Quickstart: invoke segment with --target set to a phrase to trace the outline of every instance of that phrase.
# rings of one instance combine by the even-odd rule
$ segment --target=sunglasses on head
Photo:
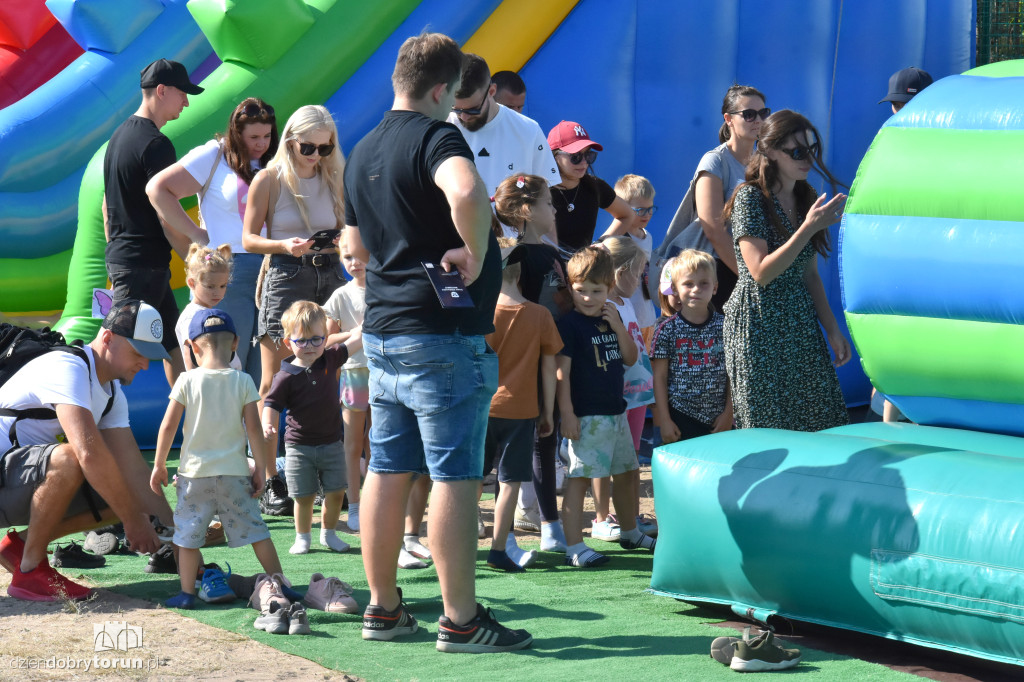
[[[593,165],[599,153],[593,149],[588,149],[586,150],[570,154],[565,152],[559,152],[566,156],[567,156],[571,164],[577,165],[585,160],[588,165]]]
[[[330,155],[335,148],[335,145],[331,143],[318,145],[308,142],[298,142],[298,149],[301,155],[306,156],[311,156],[316,150],[320,157],[325,157]]]
[[[653,206],[649,207],[631,207],[633,212],[639,217],[651,216],[655,213],[658,208],[657,206]]]
[[[298,348],[305,348],[307,344],[313,347],[318,347],[322,345],[325,339],[325,336],[315,336],[308,338],[290,339],[291,343]]]
[[[478,106],[470,108],[458,108],[453,106],[451,110],[455,115],[475,116],[480,115],[486,107],[487,100],[489,96],[489,90],[485,91],[483,99]]]
[[[820,145],[815,143],[809,146],[799,145],[791,149],[784,149],[780,148],[780,151],[796,161],[801,161],[809,157],[817,158],[820,150]]]
[[[727,112],[731,115],[738,115],[742,116],[743,120],[747,122],[752,122],[759,117],[763,122],[771,113],[771,109],[766,107],[759,110],[751,109],[747,109],[740,111]]]
[[[271,118],[275,116],[275,110],[269,105],[261,106],[255,103],[249,103],[239,112],[238,116],[257,117],[262,115]]]

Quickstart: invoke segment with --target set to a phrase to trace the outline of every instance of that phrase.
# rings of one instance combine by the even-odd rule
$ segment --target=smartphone
[[[340,233],[341,229],[325,229],[315,233],[310,237],[315,243],[310,247],[310,251],[319,252],[324,249],[335,248],[334,240]]]

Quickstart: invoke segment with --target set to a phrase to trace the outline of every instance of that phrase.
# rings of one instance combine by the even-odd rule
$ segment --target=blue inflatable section
[[[774,2],[768,12],[763,6],[737,0],[708,3],[665,0],[583,0],[521,71],[529,89],[525,113],[538,121],[545,132],[563,119],[580,121],[605,148],[594,167],[598,175],[611,183],[624,173],[637,172],[653,181],[659,211],[648,226],[659,243],[702,155],[717,144],[722,96],[732,83],[753,84],[765,93],[771,109],[791,108],[805,114],[819,129],[825,141],[826,161],[836,175],[849,184],[874,135],[892,114],[888,106],[876,104],[886,93],[889,76],[898,69],[917,64],[937,79],[969,69],[974,55],[974,4],[965,0],[891,2],[887,0],[796,2]],[[871,387],[856,361],[838,369],[847,402],[865,401]],[[818,263],[832,307],[842,321],[837,257]],[[837,228],[832,229],[832,245],[837,244]]]
[[[845,309],[856,312],[974,320],[1024,324],[1024,269],[1019,267],[1020,254],[1024,252],[1024,232],[1016,222],[961,219],[945,220],[912,216],[858,215],[849,215],[843,236],[842,274],[849,283],[845,290]]]
[[[886,122],[885,127],[941,129],[1000,130],[1024,130],[1024,78],[991,78],[967,75],[954,75],[944,79],[941,89],[926,89],[914,99],[915,106],[904,110]],[[955,106],[950,106],[949,99],[952,93],[955,98]]]
[[[405,40],[426,30],[443,33],[463,44],[497,7],[502,0],[492,0],[468,3],[461,0],[424,0],[354,74],[326,101],[325,106],[335,118],[343,151],[347,154],[359,140],[379,123],[384,112],[391,108],[394,94],[390,84],[398,49]]]
[[[186,8],[186,0],[165,0],[165,8],[123,51],[116,54],[94,50],[87,51],[55,77],[13,105],[0,110],[0,143],[4,151],[0,158],[0,230],[4,236],[4,256],[39,257],[70,248],[75,229],[74,213],[84,166],[99,147],[107,141],[113,130],[139,106],[139,71],[156,58],[163,57],[182,62],[191,72],[213,52]],[[131,14],[125,9],[109,17],[110,22],[130,21]],[[136,8],[149,16],[152,9],[147,2]]]

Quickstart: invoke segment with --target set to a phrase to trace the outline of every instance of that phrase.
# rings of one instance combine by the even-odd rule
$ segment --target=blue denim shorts
[[[290,497],[296,498],[316,495],[321,484],[325,493],[341,491],[347,487],[347,473],[343,444],[341,440],[331,443],[316,445],[285,443],[285,478]]]
[[[370,431],[371,453],[369,470],[378,473],[428,473],[434,481],[481,480],[484,448],[490,402],[498,384],[498,358],[482,337],[454,334],[395,335],[382,337],[364,333],[363,344],[370,371],[369,385],[370,403],[373,418]]]
[[[309,257],[299,258],[278,254],[273,256],[265,276],[258,321],[257,337],[261,338],[268,333],[273,341],[280,342],[284,333],[281,324],[281,316],[295,301],[308,300],[321,305],[325,304],[335,290],[346,282],[336,255],[322,255],[323,265],[314,265]]]

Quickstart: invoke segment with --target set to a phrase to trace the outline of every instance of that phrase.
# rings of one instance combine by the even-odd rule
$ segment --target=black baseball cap
[[[171,360],[162,344],[164,331],[161,316],[155,308],[137,299],[125,299],[113,304],[103,320],[101,326],[127,339],[133,348],[149,360]]]
[[[146,66],[141,72],[140,87],[144,89],[155,87],[159,85],[173,86],[190,95],[197,95],[205,92],[203,88],[191,82],[187,71],[181,63],[164,59],[159,59]]]
[[[893,74],[889,81],[889,91],[886,97],[878,102],[899,102],[906,103],[922,90],[933,83],[933,78],[929,73],[915,67],[909,67]]]

